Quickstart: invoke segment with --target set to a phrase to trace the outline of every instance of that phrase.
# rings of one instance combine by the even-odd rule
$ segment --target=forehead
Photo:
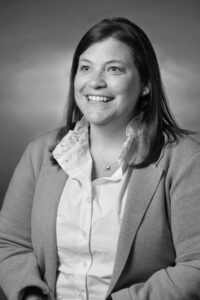
[[[81,55],[79,59],[82,60],[84,59],[92,61],[96,61],[101,60],[105,61],[112,60],[119,60],[123,62],[129,61],[132,60],[133,62],[133,58],[131,50],[127,45],[120,41],[114,38],[111,37],[104,40],[93,44],[84,51]]]

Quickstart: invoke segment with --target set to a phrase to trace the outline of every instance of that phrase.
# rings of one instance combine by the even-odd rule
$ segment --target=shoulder
[[[167,144],[164,148],[159,160],[158,161],[157,165],[160,166],[165,169],[166,167],[170,167],[175,169],[188,163],[195,160],[200,160],[200,143],[195,135],[194,136],[188,135],[183,135],[182,137],[178,137],[177,142]]]
[[[51,154],[49,150],[50,150],[51,146],[55,144],[57,136],[57,135],[59,131],[58,129],[51,131],[41,135],[30,142],[26,148],[22,157],[22,160],[26,162],[28,166],[29,165],[31,164],[36,173],[40,170],[42,165],[47,164],[51,164],[51,159],[50,161]]]
[[[59,131],[59,129],[55,129],[55,130],[50,131],[43,134],[31,141],[27,147],[31,151],[36,154],[38,152],[49,150],[50,147],[54,144],[55,144],[57,137],[57,135]]]

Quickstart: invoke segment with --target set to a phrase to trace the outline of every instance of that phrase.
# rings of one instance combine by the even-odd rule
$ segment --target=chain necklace
[[[117,160],[112,163],[113,164],[108,164],[104,159],[98,150],[98,149],[93,147],[93,151],[94,149],[96,153],[102,162],[103,162],[104,166],[104,172],[108,173],[112,171],[113,171],[114,167],[118,166],[118,164]]]

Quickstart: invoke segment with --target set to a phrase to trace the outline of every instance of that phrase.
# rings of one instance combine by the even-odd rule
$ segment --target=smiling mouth
[[[112,97],[102,96],[92,95],[88,95],[87,98],[89,102],[96,103],[106,103],[112,101],[113,99]]]

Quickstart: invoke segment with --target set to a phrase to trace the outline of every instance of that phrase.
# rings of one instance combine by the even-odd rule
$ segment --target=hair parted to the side
[[[142,120],[144,127],[144,134],[148,137],[149,143],[148,152],[143,161],[136,165],[137,168],[144,167],[154,162],[158,159],[165,144],[178,141],[178,136],[185,134],[192,133],[184,129],[181,129],[177,124],[172,115],[169,108],[162,83],[159,67],[156,55],[152,45],[149,39],[142,29],[128,19],[119,17],[117,18],[105,19],[99,22],[86,32],[80,41],[76,49],[73,57],[70,78],[68,97],[68,105],[66,115],[66,122],[65,127],[61,128],[58,134],[56,143],[50,150],[51,152],[68,131],[73,128],[76,122],[80,120],[83,115],[76,104],[74,93],[74,81],[78,67],[80,55],[88,49],[92,45],[111,37],[116,39],[128,46],[131,51],[134,62],[138,70],[142,84],[149,87],[149,93],[140,96],[134,109],[133,115],[142,113]]]

